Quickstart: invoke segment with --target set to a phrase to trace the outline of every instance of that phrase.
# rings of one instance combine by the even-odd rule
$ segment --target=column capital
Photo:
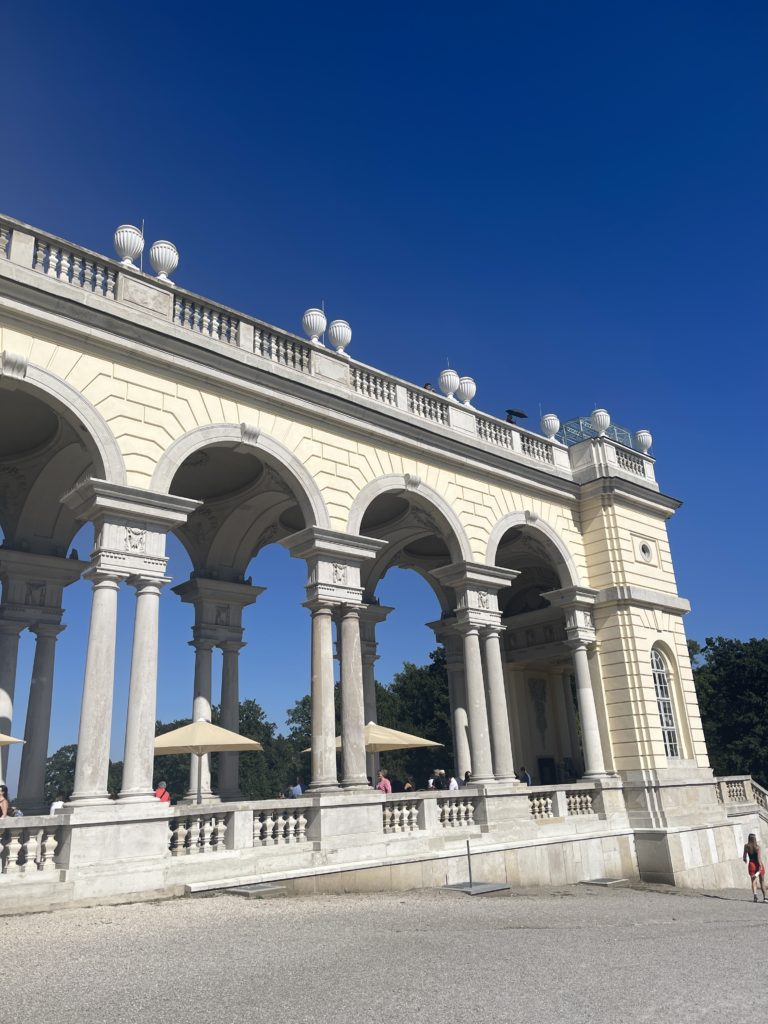
[[[595,643],[595,630],[593,610],[598,591],[591,588],[580,586],[574,586],[566,588],[545,592],[541,595],[551,606],[561,608],[565,614],[567,642],[571,645],[575,643],[587,645]]]
[[[13,636],[18,636],[27,626],[26,622],[16,620],[4,617],[0,617],[0,635]],[[0,608],[0,615],[2,610]]]
[[[302,607],[309,609],[312,614],[325,614],[332,616],[334,611],[337,606],[332,600],[320,597],[310,597],[308,600],[302,603]]]
[[[500,622],[501,614],[498,604],[498,593],[512,582],[520,575],[519,571],[500,567],[462,561],[448,565],[432,571],[432,575],[443,585],[455,590],[457,601],[456,618],[471,616],[477,624],[493,625]]]
[[[105,568],[96,562],[89,567],[83,574],[83,578],[90,580],[94,587],[119,589],[120,583],[127,579],[127,575],[123,573],[118,572],[111,568]]]
[[[171,577],[148,577],[140,575],[135,575],[127,578],[127,583],[136,589],[137,594],[146,590],[156,590],[159,594],[162,589],[167,583],[171,582]]]
[[[313,527],[309,527],[280,541],[289,551],[292,556],[306,560],[309,572],[306,590],[309,600],[322,599],[335,604],[361,604],[363,593],[361,585],[361,566],[367,561],[374,559],[389,543],[375,538],[364,537]]]
[[[215,580],[202,577],[193,577],[183,583],[172,588],[173,593],[177,594],[184,603],[193,604],[195,611],[195,629],[207,631],[209,635],[221,635],[223,631],[241,629],[243,609],[252,604],[264,593],[265,588],[238,581]]]
[[[244,641],[235,639],[228,639],[217,642],[217,646],[225,653],[237,653],[247,645]]]
[[[49,638],[56,640],[59,634],[65,630],[66,626],[62,624],[46,623],[36,623],[30,626],[30,631],[34,633],[39,637]]]

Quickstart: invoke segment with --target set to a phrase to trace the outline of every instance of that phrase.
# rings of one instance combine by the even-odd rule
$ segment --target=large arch
[[[489,538],[486,556],[486,564],[495,566],[500,544],[506,533],[513,528],[522,527],[541,535],[552,561],[554,567],[558,573],[562,587],[581,585],[580,575],[570,550],[557,532],[548,522],[537,515],[527,512],[511,512],[496,523]]]
[[[28,392],[34,396],[42,392],[60,415],[74,426],[84,427],[91,438],[101,460],[103,477],[110,482],[124,485],[127,481],[125,463],[121,450],[107,422],[92,403],[65,380],[47,369],[36,364],[27,362],[27,358],[5,351],[0,368],[0,384],[7,380],[7,386]]]
[[[308,525],[329,529],[330,522],[324,499],[315,481],[303,465],[292,452],[275,439],[253,427],[243,424],[218,423],[198,427],[178,438],[163,454],[154,471],[150,485],[151,489],[163,493],[168,493],[177,472],[187,458],[197,451],[207,447],[241,445],[267,456],[290,474],[297,486],[295,496]]]
[[[451,536],[447,538],[453,561],[472,561],[472,550],[464,528],[453,509],[443,497],[419,479],[409,474],[391,474],[376,479],[363,487],[354,499],[348,518],[347,533],[359,535],[364,514],[369,506],[376,498],[388,493],[399,493],[406,492],[414,497],[419,503],[432,507],[444,521],[448,528]]]

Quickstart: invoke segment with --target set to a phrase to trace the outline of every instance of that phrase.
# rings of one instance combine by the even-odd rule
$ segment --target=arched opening
[[[388,542],[378,557],[362,567],[363,601],[369,608],[361,617],[362,625],[366,717],[387,724],[387,707],[391,710],[396,702],[410,729],[446,745],[435,751],[382,756],[382,764],[393,769],[395,787],[411,774],[417,786],[424,786],[432,769],[441,767],[449,775],[458,771],[453,725],[453,698],[441,645],[448,633],[440,625],[452,615],[456,605],[456,594],[440,582],[434,572],[462,559],[468,546],[441,505],[421,485],[415,489],[395,484],[390,490],[371,485],[366,504],[359,498],[350,520],[362,535]],[[374,690],[373,678],[389,687],[397,675],[395,687],[387,694]],[[374,778],[378,763],[376,756],[368,758],[368,773]],[[438,661],[430,663],[430,654],[438,648]],[[378,692],[379,708],[373,692]]]
[[[61,500],[84,475],[122,480],[122,457],[100,414],[75,393],[68,405],[69,386],[41,368],[29,367],[28,379],[0,378],[0,567],[3,658],[0,663],[0,730],[27,739],[24,747],[5,748],[1,765],[11,792],[18,794],[20,808],[28,814],[45,807],[45,764],[48,753],[76,742],[89,616],[90,586],[80,578],[92,546],[93,527],[81,524]]]
[[[287,710],[309,691],[309,619],[304,608],[306,568],[280,545],[281,540],[316,523],[314,509],[320,500],[318,494],[308,495],[292,470],[262,446],[243,445],[238,436],[187,451],[168,482],[169,493],[202,502],[168,541],[169,571],[175,585],[163,598],[165,619],[174,623],[173,648],[165,630],[161,634],[160,672],[158,712],[171,718],[210,717],[212,705],[220,705],[220,725],[239,732],[243,709],[257,703],[279,732],[285,728]],[[218,792],[225,799],[238,797],[243,777],[237,755],[220,755],[218,759]],[[287,764],[280,783],[275,775],[274,789],[285,789],[296,766]],[[185,634],[190,644],[186,658],[173,660]],[[204,770],[203,793],[210,793],[210,768]],[[169,667],[171,686],[165,685],[164,666]],[[260,797],[276,797],[278,792],[258,792]]]
[[[499,602],[504,630],[502,648],[511,734],[518,767],[525,765],[535,784],[546,785],[572,781],[583,775],[584,765],[571,649],[566,642],[565,618],[562,609],[551,606],[545,594],[575,583],[562,552],[548,534],[525,521],[508,527],[500,536],[495,554],[496,565],[519,572],[510,586],[500,591]]]

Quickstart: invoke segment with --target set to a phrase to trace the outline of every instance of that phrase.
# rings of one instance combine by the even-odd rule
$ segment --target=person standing
[[[747,866],[751,884],[754,902],[758,902],[757,889],[757,884],[759,880],[764,902],[768,901],[764,884],[765,866],[762,860],[761,850],[754,833],[750,833],[743,851],[743,860]]]
[[[392,793],[392,787],[387,775],[387,771],[381,768],[378,772],[378,776],[377,783],[375,788],[387,795]]]
[[[530,774],[524,766],[520,766],[518,773],[518,780],[528,786],[532,786],[532,778]]]
[[[454,774],[451,772],[448,783],[448,791],[459,790],[459,784]]]
[[[53,815],[60,809],[64,808],[65,799],[65,795],[62,791],[58,791],[50,806],[49,814]]]
[[[8,798],[8,790],[6,785],[0,785],[0,818],[4,817],[11,816],[11,810]]]

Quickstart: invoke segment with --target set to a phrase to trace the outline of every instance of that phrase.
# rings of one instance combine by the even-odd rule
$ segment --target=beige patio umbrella
[[[264,750],[259,742],[201,719],[193,723],[168,732],[156,737],[154,747],[155,755],[182,753],[196,754],[198,760],[197,783],[197,804],[202,803],[201,782],[202,756],[212,752],[257,751]]]
[[[443,744],[410,734],[379,725],[370,721],[364,728],[365,748],[367,753],[377,753],[395,750],[428,747],[443,747]],[[336,749],[340,750],[342,746],[342,739],[339,735],[335,741]],[[307,748],[304,752],[310,752],[312,748]]]
[[[4,734],[0,733],[0,746],[4,746],[19,743],[25,743],[26,741],[22,739],[17,738]]]

